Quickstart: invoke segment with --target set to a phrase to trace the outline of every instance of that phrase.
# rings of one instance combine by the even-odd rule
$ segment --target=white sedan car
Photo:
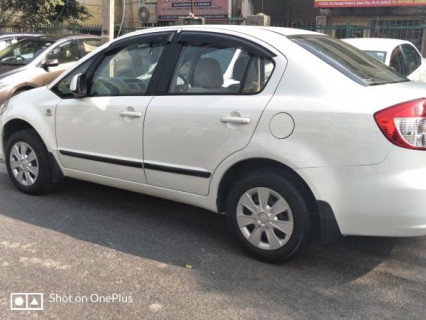
[[[382,236],[418,236],[426,234],[426,85],[410,81],[392,69],[342,41],[317,33],[293,29],[263,27],[206,25],[202,26],[177,26],[149,29],[126,35],[108,43],[83,59],[49,86],[29,91],[12,98],[0,107],[1,153],[4,157],[11,180],[20,191],[29,194],[39,194],[51,191],[59,180],[65,176],[147,194],[197,206],[226,215],[230,228],[245,249],[256,258],[270,262],[279,262],[291,259],[306,248],[312,238],[320,236],[324,241],[336,234]],[[224,82],[231,76],[225,74],[232,63],[232,81]]]
[[[426,82],[426,60],[412,43],[408,41],[395,39],[377,38],[350,38],[342,40],[356,47],[389,66],[390,66],[403,75],[414,81],[422,82]]]

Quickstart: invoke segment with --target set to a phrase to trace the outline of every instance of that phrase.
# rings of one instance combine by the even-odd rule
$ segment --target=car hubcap
[[[253,188],[244,193],[239,200],[237,208],[237,222],[241,232],[250,243],[259,248],[265,250],[275,250],[284,246],[289,240],[293,232],[294,223],[293,222],[293,215],[288,204],[282,196],[276,192],[268,188]]]
[[[24,142],[19,142],[14,144],[12,148],[9,161],[10,163],[11,170],[16,180],[21,184],[25,186],[29,186],[33,185],[36,181],[38,177],[39,173],[39,163],[36,155],[34,151],[31,146]]]

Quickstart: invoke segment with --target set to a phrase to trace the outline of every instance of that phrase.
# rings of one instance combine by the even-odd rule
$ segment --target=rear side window
[[[79,59],[78,48],[78,44],[74,39],[73,41],[69,41],[60,45],[59,45],[54,48],[47,54],[47,58],[50,59],[57,59],[60,64],[65,63],[74,62],[78,60]]]
[[[82,40],[82,43],[84,48],[85,54],[87,54],[93,51],[98,48],[102,44],[101,40],[85,39],[87,40]]]
[[[192,43],[186,42],[183,46],[178,60],[169,89],[169,93],[175,94],[255,94],[262,91],[271,76],[274,66],[272,59],[263,57],[244,51],[243,49],[221,45],[208,43]]]
[[[367,86],[377,85],[400,82],[410,81],[398,73],[362,51],[354,48],[348,44],[328,36],[316,35],[299,35],[297,36],[289,36],[288,38],[313,54],[354,81],[362,85]]]

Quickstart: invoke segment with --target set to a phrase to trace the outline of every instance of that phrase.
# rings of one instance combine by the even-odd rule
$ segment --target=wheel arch
[[[6,123],[3,128],[2,141],[3,148],[5,153],[8,141],[13,134],[19,131],[24,130],[33,130],[39,137],[42,142],[46,145],[43,139],[36,129],[32,125],[26,121],[21,119],[13,119]],[[64,175],[54,155],[48,150],[48,157],[53,177],[53,181],[56,182],[61,181]]]
[[[3,145],[5,148],[9,139],[14,133],[18,131],[27,129],[31,129],[37,132],[33,126],[24,120],[20,119],[13,119],[5,124],[3,128],[3,133],[2,137],[3,141]]]
[[[321,235],[320,228],[321,230],[320,216],[318,204],[313,192],[306,182],[294,170],[280,162],[273,160],[261,158],[253,158],[240,161],[232,166],[226,171],[221,180],[217,192],[217,196],[216,203],[218,212],[225,212],[226,201],[233,181],[251,171],[263,168],[270,168],[279,170],[290,177],[293,180],[306,196],[307,205],[312,218],[312,222],[313,228],[312,227],[313,236],[318,239]]]
[[[13,92],[12,96],[22,92],[27,91],[33,89],[37,88],[35,87],[37,86],[28,85],[26,85],[21,87],[15,88],[15,90]]]

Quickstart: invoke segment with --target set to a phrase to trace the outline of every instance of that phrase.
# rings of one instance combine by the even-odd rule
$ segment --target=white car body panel
[[[242,161],[253,159],[269,159],[292,169],[306,182],[316,199],[330,203],[342,234],[355,235],[410,236],[426,234],[426,196],[426,153],[397,147],[387,140],[375,123],[373,116],[375,112],[402,102],[424,97],[426,85],[410,82],[367,87],[361,86],[293,42],[276,34],[309,34],[305,31],[285,29],[220,26],[159,27],[156,32],[171,30],[201,30],[243,36],[283,55],[275,58],[277,65],[268,84],[261,93],[254,95],[145,96],[139,98],[136,106],[134,97],[89,98],[62,100],[50,91],[59,79],[47,88],[40,88],[13,98],[7,110],[0,119],[2,127],[13,119],[20,119],[33,126],[57,161],[66,176],[98,183],[198,206],[213,211],[217,211],[218,187],[228,170]],[[106,163],[93,165],[89,160],[71,158],[59,154],[58,148],[67,151],[186,169],[211,172],[211,178],[201,178],[140,168],[126,168]],[[271,135],[271,120],[278,113],[286,113],[294,120],[294,128],[289,128],[290,135],[280,139]],[[220,118],[234,113],[251,120],[249,125],[233,125],[221,123]],[[140,118],[126,119],[118,114],[130,106],[142,114]],[[117,153],[111,154],[105,146],[106,141]],[[75,115],[75,108],[85,109],[80,114]],[[135,34],[151,33],[150,29]],[[46,116],[48,108],[53,116]]]
[[[54,134],[55,130],[55,120],[54,111],[56,104],[60,102],[60,98],[45,87],[40,87],[22,93],[10,99],[7,103],[13,102],[16,103],[14,107],[6,110],[6,111],[0,118],[2,125],[13,120],[21,120],[31,124],[42,138],[47,148],[55,154],[57,149],[56,138]],[[3,144],[0,144],[0,157],[4,157]]]
[[[422,57],[422,62],[421,66],[420,66],[409,75],[406,77],[410,79],[410,80],[419,82],[426,83],[426,59]]]
[[[145,183],[146,179],[142,169],[142,153],[143,121],[146,108],[152,96],[135,97],[97,97],[78,99],[67,99],[59,103],[56,110],[56,132],[58,148],[62,150],[58,157],[65,168],[87,172],[135,182]],[[101,162],[93,168],[93,160],[63,155],[64,151],[79,154],[84,154],[111,159],[131,161],[135,163],[135,167],[121,166],[120,170],[116,170],[117,164]],[[120,112],[140,112],[140,117],[130,117],[120,116]]]
[[[382,163],[371,166],[349,166],[321,168],[311,168],[296,170],[313,188],[317,193],[317,199],[326,199],[333,208],[342,234],[347,235],[407,236],[419,236],[425,234],[426,223],[425,216],[426,199],[425,195],[426,191],[426,154],[419,154],[415,151],[404,150],[400,148],[393,147],[389,155]],[[401,168],[407,169],[401,172]]]

